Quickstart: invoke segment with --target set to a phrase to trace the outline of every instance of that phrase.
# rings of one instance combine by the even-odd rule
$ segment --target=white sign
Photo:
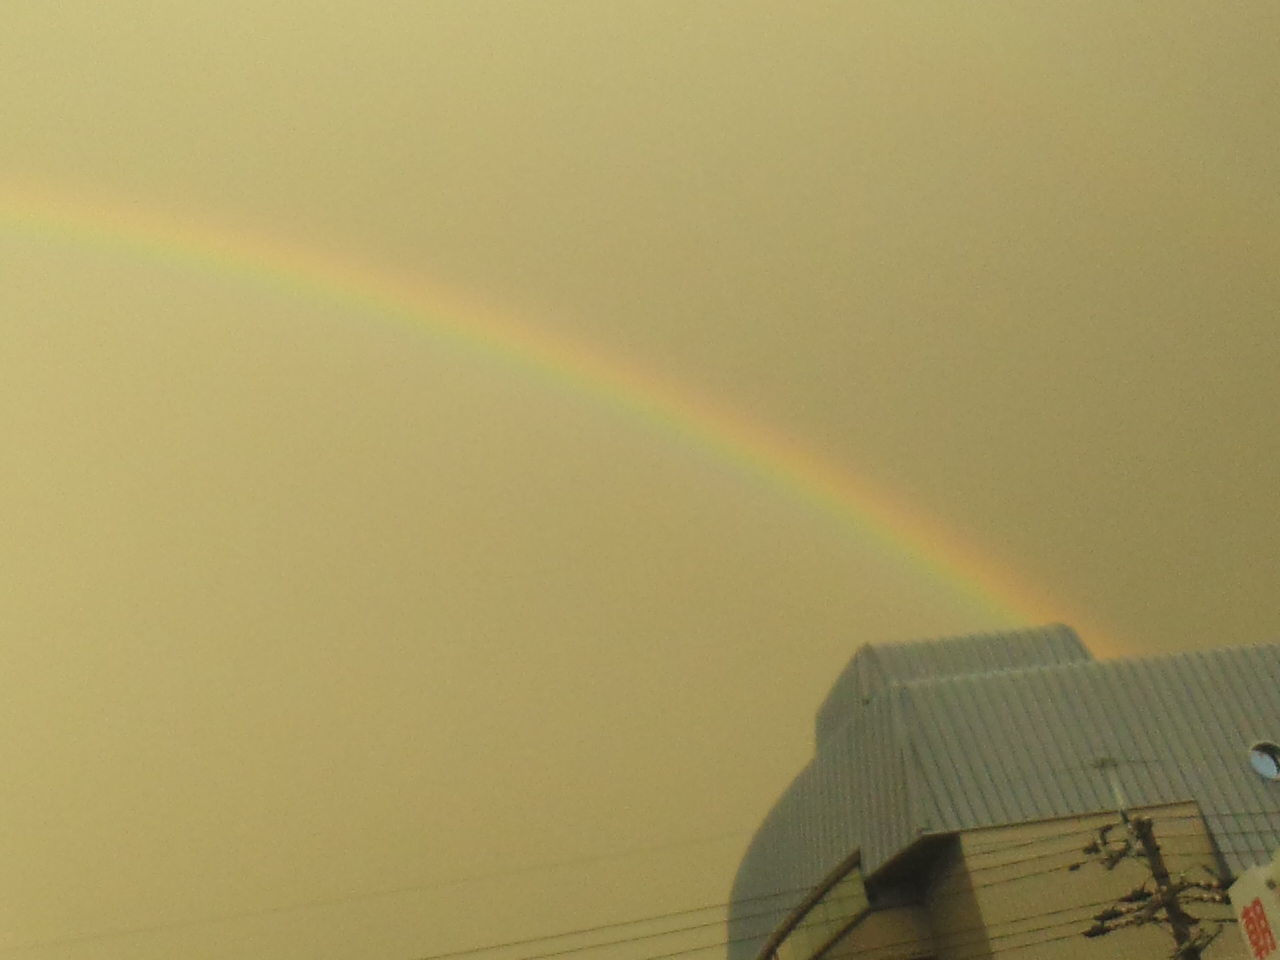
[[[1280,851],[1269,865],[1252,868],[1241,875],[1228,891],[1238,921],[1238,925],[1253,957],[1257,960],[1280,960],[1280,946],[1277,941],[1280,931]]]

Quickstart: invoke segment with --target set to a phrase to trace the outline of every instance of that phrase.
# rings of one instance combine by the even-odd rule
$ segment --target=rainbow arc
[[[248,230],[227,230],[208,224],[168,217],[132,205],[91,202],[57,191],[0,185],[0,228],[11,234],[32,235],[75,246],[114,249],[151,262],[246,281],[414,328],[433,339],[501,363],[536,381],[552,381],[557,387],[696,448],[789,499],[821,511],[856,538],[902,559],[915,573],[940,584],[1011,626],[1059,620],[1079,621],[937,521],[863,477],[768,428],[582,342],[563,338],[520,318],[500,312],[474,298],[430,286],[392,272]]]

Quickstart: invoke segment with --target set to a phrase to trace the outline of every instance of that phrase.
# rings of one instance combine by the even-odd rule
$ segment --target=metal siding
[[[1154,770],[1163,770],[1170,780],[1179,784],[1187,795],[1197,797],[1205,809],[1223,809],[1229,804],[1218,777],[1205,777],[1206,767],[1222,754],[1223,746],[1218,740],[1215,724],[1204,725],[1202,713],[1210,704],[1196,697],[1185,675],[1201,669],[1192,657],[1180,664],[1154,662],[1146,672],[1151,696],[1142,702],[1129,705],[1131,710],[1142,709],[1143,715],[1132,720],[1148,732],[1148,749],[1157,762],[1146,764],[1141,772],[1150,774]],[[1135,670],[1134,685],[1143,680]]]
[[[1241,845],[1234,836],[1237,830],[1241,793],[1249,790],[1248,781],[1257,777],[1247,767],[1247,744],[1242,743],[1233,723],[1223,723],[1225,716],[1253,684],[1226,659],[1218,656],[1190,655],[1186,658],[1189,668],[1174,676],[1168,669],[1158,672],[1164,688],[1162,727],[1172,733],[1170,750],[1193,794],[1201,800],[1202,808],[1217,821],[1219,847],[1233,872],[1241,865]]]
[[[919,726],[908,690],[900,689],[894,692],[894,720],[900,752],[905,769],[904,774],[905,789],[908,799],[909,822],[915,831],[940,832],[947,817],[939,795],[914,735]]]
[[[872,647],[889,683],[988,672],[996,670],[1051,665],[1092,660],[1091,655],[1072,629],[1062,625],[1054,625],[1044,628],[983,634],[902,644],[889,644]]]
[[[971,687],[958,685],[941,688],[949,715],[947,729],[961,745],[954,762],[959,776],[956,789],[971,787],[975,797],[980,799],[979,822],[1010,822],[1016,814],[1007,786],[1012,772],[1004,761],[1004,749],[990,749],[996,745],[993,734],[999,737],[1002,746],[1004,732],[992,727],[983,713],[988,701],[984,698],[971,699],[966,695]]]
[[[1023,809],[1053,810],[1054,804],[1043,774],[1041,759],[1021,737],[1013,737],[1008,744],[1008,750],[1013,764],[1022,772],[1022,776],[1010,778],[1006,783],[1006,788],[1013,792],[1013,801]],[[1032,719],[1021,697],[1022,690],[1012,689],[1008,697],[995,699],[990,706],[992,729],[1015,731],[1027,728]]]
[[[913,694],[907,691],[905,700],[908,706],[903,719],[910,724],[906,732],[910,738],[923,789],[927,790],[937,815],[936,831],[952,830],[952,825],[972,817],[972,811],[966,809],[958,812],[953,805],[957,797],[955,789],[949,787],[958,774],[953,765],[954,754],[946,746],[941,732],[931,711],[922,711]]]
[[[1096,784],[1085,777],[1063,778],[1063,772],[1081,767],[1080,751],[1073,745],[1056,740],[1046,743],[1041,737],[1031,741],[1026,736],[1037,729],[1037,721],[1049,710],[1048,723],[1053,726],[1063,726],[1073,723],[1085,723],[1085,737],[1095,737],[1096,732],[1088,728],[1089,712],[1073,709],[1078,706],[1076,698],[1062,697],[1045,679],[1033,678],[1038,681],[1011,687],[1007,694],[1019,704],[1021,721],[1014,729],[1020,731],[1028,762],[1026,777],[1035,781],[1043,798],[1043,809],[1046,817],[1065,816],[1070,810],[1094,807],[1099,803]]]
[[[1280,697],[1266,695],[1277,687],[1272,677],[1280,671],[1280,648],[1271,648],[1272,661],[1262,669],[1257,652],[1221,651],[1144,661],[1085,664],[1041,670],[1015,671],[909,684],[919,719],[915,733],[924,771],[934,780],[945,815],[944,829],[956,830],[1106,809],[1113,804],[1106,778],[1089,770],[1098,757],[1111,756],[1121,761],[1118,771],[1129,805],[1141,806],[1194,798],[1204,810],[1232,872],[1238,871],[1280,829],[1280,788],[1273,789],[1247,767],[1247,745],[1222,713],[1245,702],[1260,721],[1280,730]],[[1027,709],[1029,722],[1012,726],[995,703],[1018,698]],[[1034,783],[1037,779],[1052,791],[1048,810],[1034,790],[1001,787],[999,782]],[[1261,819],[1247,812],[1269,802],[1274,813]]]
[[[1112,755],[1125,763],[1117,769],[1125,794],[1137,803],[1146,803],[1148,799],[1180,796],[1191,797],[1194,792],[1180,765],[1161,755],[1165,752],[1158,726],[1149,722],[1153,712],[1163,716],[1168,707],[1157,686],[1149,699],[1137,700],[1131,695],[1137,679],[1132,672],[1119,667],[1098,677],[1121,716],[1111,724],[1123,733]],[[1152,675],[1159,675],[1159,665],[1153,663]]]
[[[865,702],[888,686],[889,681],[886,677],[876,646],[864,647],[865,653],[863,668],[856,676],[857,683],[856,692],[858,702]],[[857,658],[855,654],[855,663]]]
[[[864,871],[872,869],[886,856],[898,851],[909,839],[911,832],[900,745],[895,726],[895,704],[892,697],[879,697],[868,705],[858,725],[860,764],[863,771],[867,803],[859,824],[858,834],[862,851]]]
[[[1074,631],[1063,624],[1041,628],[899,644],[868,645],[860,649],[841,673],[818,711],[815,726],[816,738],[819,743],[859,710],[861,706],[894,684],[921,679],[991,672],[997,670],[1090,661],[1092,656]]]
[[[835,813],[837,844],[846,854],[858,846],[856,822],[856,806],[855,799],[864,781],[858,775],[856,768],[856,748],[852,727],[845,725],[829,748],[830,752],[829,765],[833,771],[833,809]]]
[[[1256,849],[1255,838],[1248,834],[1251,818],[1244,812],[1252,805],[1249,800],[1255,780],[1260,787],[1266,784],[1248,766],[1248,744],[1238,735],[1233,722],[1229,727],[1216,721],[1220,716],[1236,711],[1241,698],[1251,699],[1249,692],[1254,683],[1242,682],[1246,675],[1236,672],[1229,663],[1212,664],[1221,673],[1217,683],[1224,695],[1218,701],[1202,703],[1197,726],[1211,733],[1218,745],[1217,756],[1209,758],[1214,764],[1194,768],[1195,780],[1210,779],[1217,795],[1211,808],[1214,813],[1226,815],[1219,825],[1221,836],[1215,835],[1229,867],[1235,873],[1252,864],[1256,853],[1268,853]],[[1280,808],[1280,799],[1273,790],[1272,809]],[[1276,704],[1273,699],[1272,712],[1276,714]]]
[[[1255,738],[1242,734],[1243,718],[1251,716],[1259,728],[1272,730],[1270,738],[1280,736],[1280,666],[1280,660],[1265,661],[1257,649],[1238,661],[1216,658],[1206,665],[1215,671],[1216,691],[1223,695],[1214,701],[1203,700],[1199,726],[1213,735],[1220,747],[1217,757],[1218,775],[1214,778],[1221,794],[1221,805],[1215,805],[1215,814],[1222,814],[1220,846],[1233,872],[1269,858],[1270,853],[1280,842],[1280,784],[1269,783],[1256,775],[1249,766],[1247,752]],[[1254,809],[1271,811],[1270,815],[1253,814]],[[1223,723],[1225,713],[1233,722]],[[1205,777],[1210,775],[1210,767],[1204,769]]]
[[[922,831],[947,832],[1101,811],[1114,806],[1107,777],[1095,767],[1098,757],[1115,756],[1123,789],[1131,807],[1195,800],[1232,874],[1267,859],[1280,842],[1280,783],[1265,782],[1249,767],[1247,749],[1256,739],[1280,740],[1280,646],[1211,651],[1140,660],[1099,662],[1079,657],[1079,639],[1065,627],[1017,634],[1003,653],[992,637],[962,638],[955,650],[936,640],[913,649],[878,647],[860,650],[823,706],[849,710],[844,716],[833,712],[815,755],[765,819],[739,869],[733,892],[734,901],[784,889],[787,910],[801,902],[804,888],[818,882],[854,849],[862,848],[863,872],[870,873],[910,845]],[[730,960],[750,960],[763,941],[760,922],[737,919],[761,909],[731,909],[730,940],[755,937],[730,947]],[[1053,657],[1051,665],[972,672],[975,662],[998,665],[1032,655]],[[943,666],[970,668],[964,675],[936,677]]]

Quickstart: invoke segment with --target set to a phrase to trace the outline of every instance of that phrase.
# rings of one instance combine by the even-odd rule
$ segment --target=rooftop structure
[[[993,827],[1026,825],[1115,811],[1119,802],[1135,808],[1190,803],[1202,818],[1217,873],[1227,879],[1269,858],[1280,845],[1280,782],[1265,775],[1255,745],[1280,742],[1280,645],[1227,649],[1136,659],[1096,661],[1070,627],[1054,627],[907,644],[865,646],[855,654],[817,713],[815,755],[770,811],[750,845],[735,879],[729,925],[730,960],[755,960],[782,924],[853,863],[871,901],[881,894],[910,898],[899,881],[914,870],[912,858],[935,840]]]

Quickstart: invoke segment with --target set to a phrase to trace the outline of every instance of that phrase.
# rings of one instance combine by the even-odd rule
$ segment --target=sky
[[[0,647],[0,958],[407,959],[724,902],[748,835],[811,752],[813,712],[858,646],[1057,621],[1074,624],[1098,656],[1132,656],[1274,641],[1280,631],[1280,451],[1280,13],[1271,2],[1072,3],[383,0],[212,4],[72,0],[7,9],[0,44]],[[598,955],[632,960],[702,944],[713,960],[724,931],[710,910],[700,931]],[[546,943],[478,957],[522,960]]]

